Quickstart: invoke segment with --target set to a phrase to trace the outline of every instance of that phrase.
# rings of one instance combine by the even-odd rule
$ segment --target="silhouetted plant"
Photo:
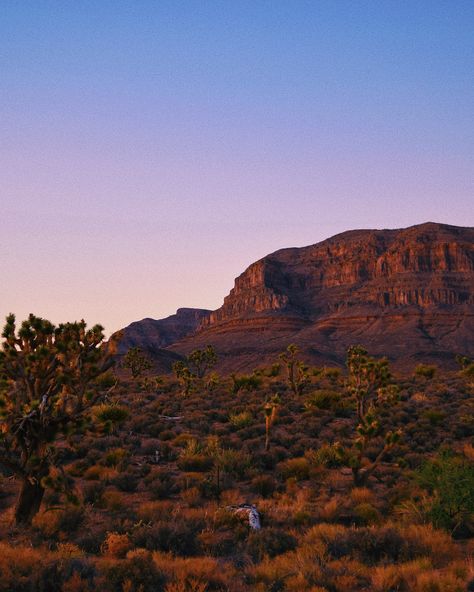
[[[381,435],[381,428],[378,416],[378,409],[382,403],[393,403],[397,397],[397,389],[395,385],[389,383],[391,377],[386,358],[379,360],[370,357],[365,349],[360,346],[354,346],[348,349],[347,366],[349,371],[348,382],[348,390],[356,401],[357,417],[358,423],[352,449],[347,452],[348,461],[353,473],[355,485],[364,485],[387,454],[399,442],[402,430],[388,431],[384,434],[384,445],[373,461],[369,462],[366,457],[367,450],[375,438]]]
[[[210,344],[204,349],[197,349],[191,352],[187,359],[187,364],[193,374],[200,379],[204,377],[206,373],[210,368],[214,367],[217,362],[217,355],[214,349]]]
[[[290,387],[294,394],[298,396],[302,394],[311,381],[308,366],[303,361],[298,358],[299,348],[294,344],[290,344],[285,352],[281,353],[279,357],[281,361],[285,364],[287,372],[287,380]]]
[[[137,347],[133,347],[128,350],[123,361],[123,367],[130,369],[133,379],[139,378],[144,372],[152,367],[151,361],[143,354],[141,348]]]
[[[103,329],[99,324],[88,330],[84,321],[62,324],[56,327],[50,322],[31,314],[17,332],[14,315],[9,315],[3,332],[3,349],[0,353],[0,463],[21,480],[21,488],[15,511],[15,519],[17,523],[29,524],[39,510],[46,486],[55,486],[51,470],[58,460],[58,449],[53,445],[60,434],[70,435],[82,428],[90,416],[90,409],[105,393],[96,380],[113,365],[112,357],[114,342],[110,341],[107,349],[103,345]]]

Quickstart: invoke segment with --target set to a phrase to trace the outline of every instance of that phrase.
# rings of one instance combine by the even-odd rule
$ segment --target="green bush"
[[[472,532],[472,516],[474,512],[474,464],[467,459],[449,450],[444,450],[434,459],[425,463],[417,473],[418,482],[432,495],[431,506],[428,513],[429,518],[435,527],[446,529],[454,534],[465,535]]]

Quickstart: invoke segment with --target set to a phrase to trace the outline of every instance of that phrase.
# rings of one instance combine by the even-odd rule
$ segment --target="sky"
[[[57,323],[84,318],[89,324],[102,323],[109,333],[143,317],[163,318],[183,306],[217,309],[241,272],[254,261],[279,248],[312,244],[342,231],[357,228],[398,228],[429,221],[474,227],[474,2],[457,0],[268,0],[99,0],[1,0],[0,17],[0,320],[13,311],[20,321],[31,312]]]

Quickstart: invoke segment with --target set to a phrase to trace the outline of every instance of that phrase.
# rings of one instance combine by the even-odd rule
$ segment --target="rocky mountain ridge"
[[[172,324],[175,328],[165,340],[154,338],[154,327],[149,320],[139,322],[141,343],[150,351],[150,346],[182,355],[211,343],[220,356],[220,367],[224,370],[248,370],[273,360],[290,343],[298,343],[310,363],[320,364],[342,364],[349,345],[361,343],[375,355],[387,355],[395,364],[406,365],[424,361],[451,365],[456,354],[474,356],[474,228],[427,223],[403,229],[389,230],[352,230],[307,247],[281,249],[251,264],[235,281],[235,285],[220,308],[213,312],[199,310],[190,322],[188,315],[178,332],[179,314]],[[170,322],[166,319],[155,323]]]
[[[427,223],[405,229],[393,230],[356,230],[343,233],[311,246],[279,250],[250,265],[235,281],[235,285],[221,307],[203,318],[196,334],[172,345],[171,350],[185,353],[208,342],[213,344],[223,357],[223,365],[229,368],[247,368],[258,365],[257,359],[268,361],[290,341],[299,344],[309,359],[317,363],[343,363],[346,348],[355,343],[362,343],[375,354],[386,355],[394,361],[404,363],[422,360],[449,363],[457,353],[474,356],[474,228],[465,228],[433,223]]]

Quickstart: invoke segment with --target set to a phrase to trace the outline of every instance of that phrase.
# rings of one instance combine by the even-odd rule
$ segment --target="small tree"
[[[285,352],[281,353],[279,357],[281,361],[285,364],[287,372],[287,381],[293,393],[297,396],[302,395],[305,388],[311,383],[308,366],[303,361],[298,358],[299,348],[294,344],[290,344]]]
[[[466,458],[449,450],[443,450],[432,460],[425,462],[417,474],[418,481],[431,495],[430,506],[428,510],[428,517],[435,527],[446,529],[453,534],[461,530],[469,531],[470,535],[474,526],[473,522],[474,508],[474,464]]]
[[[198,349],[191,352],[187,359],[188,366],[192,373],[195,374],[198,379],[202,379],[210,368],[214,367],[217,362],[217,355],[214,349],[210,344],[204,350]]]
[[[204,350],[195,350],[187,357],[185,361],[180,361],[173,364],[173,371],[176,377],[180,382],[183,388],[182,392],[184,396],[188,396],[192,390],[197,380],[201,380],[205,376],[206,372],[216,364],[217,360],[217,356],[212,346],[208,345]],[[211,390],[216,386],[216,374],[213,379],[211,376],[205,387]]]
[[[130,369],[132,376],[134,380],[140,377],[144,372],[152,367],[152,364],[148,358],[142,352],[141,348],[137,347],[134,347],[129,349],[124,359],[123,364],[124,367]]]
[[[348,349],[347,364],[349,372],[347,388],[354,399],[356,404],[357,421],[356,432],[352,448],[346,455],[353,472],[354,482],[357,486],[365,484],[383,459],[401,438],[401,430],[389,431],[383,436],[378,418],[378,410],[381,405],[393,403],[397,399],[398,390],[394,384],[390,384],[391,376],[388,366],[388,362],[385,358],[377,360],[369,356],[366,350],[360,346],[354,346]],[[384,445],[374,460],[370,462],[366,457],[366,452],[372,441],[380,436],[384,437]]]
[[[182,388],[182,394],[187,397],[191,392],[193,388],[194,384],[196,380],[196,376],[191,372],[188,366],[182,361],[178,361],[173,364],[173,371],[176,377],[181,384]]]
[[[50,322],[31,314],[17,332],[14,315],[9,315],[3,332],[3,349],[0,353],[0,464],[21,480],[21,487],[15,510],[16,524],[29,524],[40,508],[46,486],[50,485],[53,466],[58,464],[58,451],[54,444],[61,434],[70,435],[81,428],[89,417],[91,408],[105,392],[98,379],[113,365],[114,342],[104,347],[103,329],[99,324],[87,330],[85,321],[62,324],[56,327]]]
[[[347,366],[349,373],[348,382],[347,386],[350,393],[356,401],[357,415],[359,421],[363,422],[369,408],[373,406],[381,389],[387,385],[391,377],[388,365],[388,360],[384,358],[377,360],[369,356],[367,351],[362,346],[353,346],[348,349],[347,356]]]

